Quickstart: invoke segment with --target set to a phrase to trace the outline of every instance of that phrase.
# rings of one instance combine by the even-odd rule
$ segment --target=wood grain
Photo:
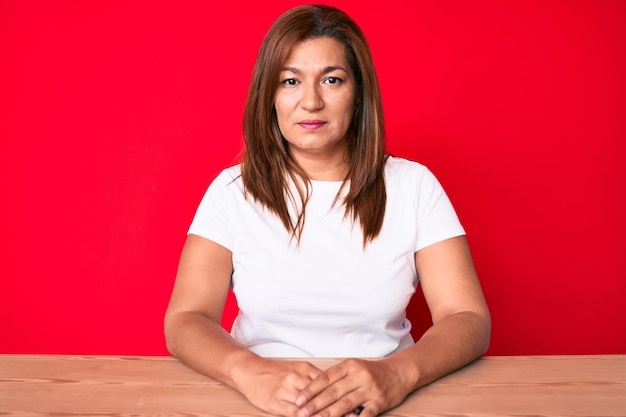
[[[49,417],[74,416],[113,416],[117,417],[172,416],[209,416],[213,417],[270,416],[249,404],[245,398],[231,388],[197,373],[170,357],[60,356],[47,355],[0,355],[0,416]],[[626,355],[602,355],[598,356],[542,356],[486,357],[415,392],[400,406],[384,415],[397,417],[418,416],[470,417],[487,416],[626,416]],[[313,361],[319,367],[327,367],[337,361],[330,359]]]

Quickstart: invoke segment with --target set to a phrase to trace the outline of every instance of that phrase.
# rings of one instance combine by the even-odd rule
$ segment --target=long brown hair
[[[262,43],[253,72],[244,114],[243,129],[246,148],[242,159],[241,174],[246,192],[278,216],[288,231],[299,241],[304,224],[306,207],[310,194],[310,182],[305,173],[290,154],[287,143],[279,130],[274,103],[281,70],[295,45],[305,40],[321,37],[329,37],[337,40],[345,46],[347,60],[355,76],[356,86],[355,114],[347,133],[347,147],[349,169],[337,198],[349,180],[348,190],[343,200],[345,207],[345,216],[361,224],[364,246],[378,235],[382,227],[386,201],[384,177],[384,129],[381,96],[371,53],[364,35],[356,23],[343,12],[333,7],[320,5],[308,5],[294,8],[281,15],[272,25]],[[296,201],[289,188],[290,178],[296,185],[301,203],[296,219],[292,219],[288,206],[288,200]]]

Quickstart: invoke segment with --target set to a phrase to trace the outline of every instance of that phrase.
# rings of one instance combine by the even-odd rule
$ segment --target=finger
[[[363,411],[364,407],[362,405],[360,406],[359,406],[352,411],[344,415],[343,417],[358,417],[361,413]]]
[[[362,393],[355,387],[353,388],[346,384],[341,381],[329,386],[310,400],[300,408],[296,415],[298,417],[309,417],[315,415],[334,416],[338,416],[350,413],[354,413],[362,402]]]
[[[307,366],[305,373],[307,374],[311,381],[318,377],[323,372],[322,370],[307,362],[306,364]]]
[[[301,390],[311,383],[314,378],[306,374],[289,373],[291,374],[286,375],[284,381],[284,385],[295,390],[294,400],[297,395],[301,392]]]
[[[312,364],[308,362],[302,361],[294,362],[291,369],[296,373],[302,376],[305,376],[309,378],[309,382],[319,376],[323,371]]]
[[[318,377],[319,375],[323,373],[323,371],[318,368],[314,367],[312,367],[312,368],[309,372],[309,376],[311,380],[311,381]]]
[[[302,389],[296,401],[296,404],[301,407],[328,387],[338,381],[346,377],[347,373],[347,369],[341,363],[317,374],[309,384]]]
[[[299,394],[301,390],[305,389],[308,385],[320,375],[323,371],[308,363],[306,363],[307,366],[302,369],[298,370],[300,378],[298,381],[297,385],[298,393]]]
[[[296,413],[296,417],[343,416],[347,415],[353,417],[358,416],[362,409],[356,404],[360,404],[357,399],[361,396],[356,391],[347,395],[341,397],[337,400],[325,406],[318,406],[318,400],[320,396],[316,397],[308,403]]]
[[[276,397],[289,402],[295,406],[296,399],[302,389],[306,387],[313,379],[323,372],[308,362],[294,362],[291,367],[291,371],[287,372],[275,395]]]
[[[298,410],[297,406],[291,402],[286,401],[282,401],[270,410],[267,410],[272,414],[282,416],[295,416]]]

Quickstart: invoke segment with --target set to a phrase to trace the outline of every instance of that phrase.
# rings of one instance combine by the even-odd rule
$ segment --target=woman
[[[245,153],[241,164],[224,170],[211,184],[198,209],[185,244],[165,322],[168,349],[185,364],[240,391],[256,406],[275,415],[300,417],[356,415],[375,416],[401,403],[410,392],[477,358],[487,350],[490,332],[490,319],[461,226],[447,196],[433,175],[421,164],[385,155],[383,121],[379,88],[368,45],[357,25],[341,11],[327,6],[301,6],[287,12],[276,20],[263,41],[255,66],[244,116]],[[434,324],[418,342],[413,341],[405,310],[420,278]],[[231,285],[241,308],[230,335],[219,325],[224,304]],[[348,358],[324,371],[310,364],[305,357]],[[274,357],[304,358],[283,362]]]

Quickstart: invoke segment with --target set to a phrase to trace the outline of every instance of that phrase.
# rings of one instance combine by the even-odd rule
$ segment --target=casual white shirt
[[[387,201],[384,222],[379,236],[364,248],[362,231],[359,225],[344,217],[344,206],[340,203],[331,206],[342,182],[312,181],[312,194],[306,208],[306,223],[298,246],[279,219],[267,209],[244,194],[239,165],[226,169],[211,183],[197,210],[189,232],[211,240],[229,249],[233,255],[232,285],[240,310],[230,333],[239,342],[260,355],[270,357],[382,357],[411,345],[411,325],[406,316],[406,309],[418,282],[414,259],[415,252],[439,241],[465,234],[448,197],[434,175],[422,164],[390,156],[385,167]]]

